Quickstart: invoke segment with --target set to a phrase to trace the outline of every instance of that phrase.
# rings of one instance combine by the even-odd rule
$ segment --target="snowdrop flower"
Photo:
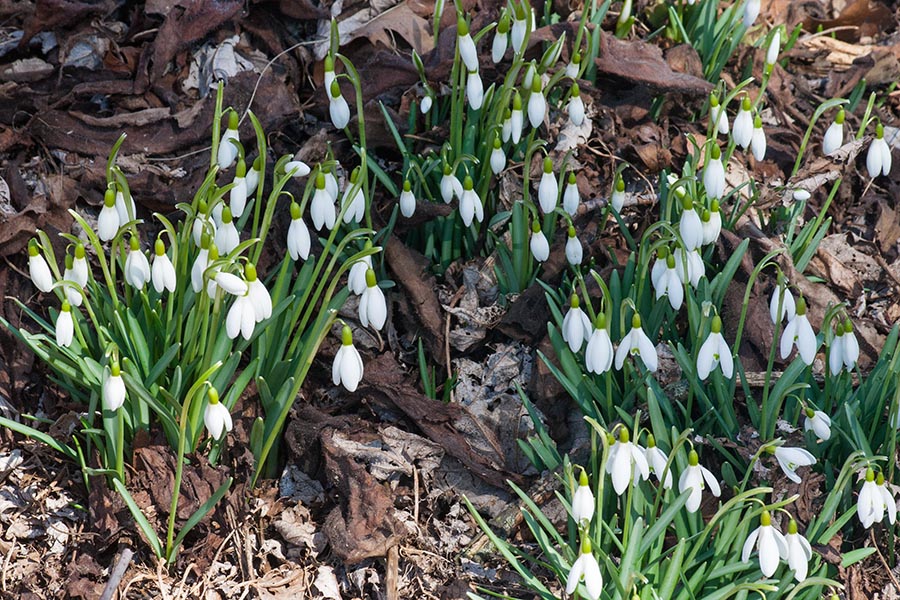
[[[792,347],[796,344],[800,357],[806,365],[812,365],[818,346],[818,341],[806,315],[807,309],[805,299],[801,296],[796,305],[796,314],[787,324],[781,337],[780,348],[781,359],[785,359],[790,355]]]
[[[543,170],[538,189],[539,204],[543,213],[548,214],[555,210],[559,193],[559,186],[555,175],[553,172],[553,162],[549,157],[545,157],[543,163]]]
[[[524,7],[520,4],[514,4],[514,15],[511,32],[511,42],[513,50],[517,55],[522,53],[525,39],[528,28],[528,22],[529,18],[525,11],[532,13],[530,5]]]
[[[806,579],[808,572],[808,564],[812,557],[812,550],[810,545],[806,538],[798,533],[798,527],[795,519],[790,519],[788,526],[788,532],[785,536],[786,550],[786,558],[789,568],[793,570],[796,581],[801,582]]]
[[[615,360],[615,365],[617,370],[621,370],[627,356],[638,356],[649,371],[656,372],[658,365],[658,356],[655,348],[649,337],[642,331],[640,315],[634,313],[632,320],[632,328],[622,340],[616,351]]]
[[[839,148],[843,145],[843,126],[845,119],[845,112],[842,107],[838,112],[834,120],[828,128],[824,136],[822,149],[825,156],[830,156]]]
[[[770,316],[773,323],[777,323],[786,318],[789,322],[793,319],[796,313],[796,307],[794,299],[789,288],[779,282],[774,291],[770,303]],[[777,318],[779,302],[781,303],[781,319]]]
[[[733,131],[732,135],[735,142],[745,150],[749,147],[752,139],[754,121],[751,109],[751,100],[745,95],[741,102],[741,106],[736,117],[735,116]]]
[[[779,27],[774,32],[772,36],[766,53],[765,64],[768,68],[776,63],[780,49],[781,43],[781,28]]]
[[[137,236],[132,236],[130,240],[130,249],[127,256],[124,271],[124,277],[126,282],[134,288],[141,290],[146,283],[150,282],[151,278],[150,264],[147,258],[140,250],[140,244]]]
[[[761,6],[761,0],[747,0],[744,5],[743,18],[743,23],[744,27],[749,29],[753,24],[757,18],[759,14]]]
[[[471,225],[474,217],[478,222],[482,222],[484,217],[482,201],[473,188],[473,182],[471,177],[467,175],[463,184],[463,191],[460,198],[459,207],[460,215],[463,222],[467,227]]]
[[[71,276],[66,278],[76,282],[79,286],[83,287],[87,285],[89,276],[89,269],[86,258],[86,252],[84,244],[79,242],[76,246],[74,252],[74,258],[71,272]]]
[[[654,288],[656,291],[655,300],[660,300],[663,296],[667,296],[671,306],[675,311],[679,310],[683,302],[684,293],[683,284],[677,273],[675,266],[675,260],[674,256],[670,255],[666,257],[666,270],[658,279]],[[653,281],[651,276],[651,282]]]
[[[479,110],[482,106],[484,98],[484,90],[482,81],[477,71],[469,71],[467,76],[466,91],[466,95],[469,105],[472,110]]]
[[[709,118],[713,128],[713,130],[723,135],[728,135],[729,131],[729,124],[727,115],[724,106],[720,106],[717,94],[710,94],[710,109]]]
[[[336,81],[336,78],[333,55],[329,54],[325,56],[324,63],[324,89],[327,95],[330,91],[332,82]]]
[[[316,175],[315,186],[315,190],[310,207],[310,213],[313,224],[317,231],[321,230],[323,225],[329,230],[333,229],[336,221],[336,212],[334,200],[330,194],[326,191],[324,174],[320,172]]]
[[[443,171],[443,175],[440,184],[440,190],[443,201],[449,204],[452,200],[454,196],[461,198],[463,190],[462,184],[459,180],[453,173],[453,169],[449,164],[445,164]]]
[[[697,375],[702,380],[707,379],[712,370],[721,365],[722,375],[730,379],[733,375],[733,358],[729,347],[721,332],[722,327],[721,318],[717,315],[712,318],[711,330],[709,335],[701,347],[697,357]]]
[[[104,370],[104,380],[102,386],[102,402],[104,409],[114,412],[120,408],[124,403],[126,396],[126,389],[118,362],[114,361],[110,367]]]
[[[670,252],[666,246],[661,246],[657,251],[655,260],[651,270],[651,282],[655,290],[659,287],[662,276],[666,273],[668,259]]]
[[[530,249],[533,256],[538,262],[545,262],[549,257],[549,251],[550,253],[549,242],[541,230],[539,221],[536,218],[532,223],[532,234],[530,240]]]
[[[116,209],[116,194],[113,189],[108,188],[105,193],[103,206],[100,211],[98,218],[98,229],[97,233],[100,240],[105,242],[113,239],[118,231],[120,224],[118,211]]]
[[[239,245],[240,241],[240,237],[233,220],[233,216],[230,207],[224,207],[222,214],[222,225],[216,230],[215,241],[217,247],[223,255],[227,255]]]
[[[408,180],[404,180],[403,189],[399,198],[399,203],[401,214],[406,218],[410,218],[414,215],[416,208],[416,199],[411,190],[411,184]]]
[[[586,314],[580,308],[580,303],[577,294],[573,293],[570,299],[570,308],[565,315],[562,326],[562,335],[564,340],[568,343],[570,350],[574,353],[579,351],[583,343],[591,334],[591,324]]]
[[[191,268],[191,278],[192,288],[195,293],[199,293],[203,288],[203,283],[204,275],[209,263],[209,256],[210,238],[208,234],[204,233],[201,238],[200,246],[200,250]]]
[[[343,207],[343,222],[348,224],[354,221],[358,223],[362,222],[364,218],[366,205],[362,185],[357,186],[358,181],[360,174],[360,168],[356,167],[351,173],[348,185],[341,202]],[[353,193],[352,200],[349,196]]]
[[[506,165],[506,156],[502,149],[502,144],[499,136],[495,136],[492,151],[490,157],[490,164],[492,172],[496,175],[499,175],[504,169]]]
[[[247,294],[249,289],[247,282],[239,276],[226,272],[216,272],[213,278],[217,286],[229,294],[236,296],[243,296]],[[211,256],[215,253],[211,247]]]
[[[693,202],[690,197],[685,197],[682,202],[683,210],[680,218],[679,227],[679,231],[684,247],[688,250],[693,250],[700,247],[703,242],[703,233],[702,224],[699,216],[693,206]]]
[[[67,253],[65,259],[65,269],[62,277],[62,281],[73,282],[64,284],[64,290],[66,298],[72,306],[80,306],[82,303],[82,298],[81,291],[84,287],[79,285],[75,282],[74,265],[74,261],[73,256]]]
[[[618,213],[620,213],[624,205],[625,197],[625,185],[623,180],[620,175],[617,175],[615,181],[613,190],[610,201],[613,209]]]
[[[602,312],[597,315],[596,322],[596,327],[591,334],[585,353],[585,362],[588,372],[594,373],[599,375],[609,371],[612,365],[614,353],[612,344],[606,322],[606,315]]]
[[[493,41],[492,48],[492,60],[495,64],[500,62],[505,54],[507,49],[510,26],[510,17],[508,12],[504,11],[499,21]]]
[[[721,490],[718,482],[714,475],[707,469],[699,464],[699,458],[697,452],[692,449],[689,454],[688,459],[688,466],[682,473],[679,480],[679,492],[681,493],[690,490],[690,494],[686,503],[685,507],[690,513],[694,513],[699,509],[702,498],[702,492],[708,484],[709,490],[716,498],[720,496]]]
[[[223,404],[219,402],[219,396],[217,392],[214,388],[210,387],[207,392],[208,402],[204,411],[204,424],[211,438],[218,440],[226,433],[231,431],[233,427],[233,422],[230,414],[227,408]]]
[[[201,246],[201,238],[204,233],[208,233],[213,240],[217,230],[217,226],[215,220],[211,215],[207,204],[205,200],[200,200],[198,204],[198,212],[194,219],[192,226],[192,237],[195,244],[198,248]]]
[[[756,161],[762,161],[765,156],[767,148],[767,144],[765,132],[762,125],[762,118],[757,114],[754,118],[754,125],[750,145],[750,150]]]
[[[372,264],[371,255],[368,255],[357,261],[351,266],[348,276],[348,286],[353,293],[360,296],[366,290],[367,286],[366,277],[368,270],[372,268]],[[371,241],[367,240],[365,246],[366,250],[372,247]]]
[[[63,300],[60,313],[58,315],[55,327],[55,337],[57,345],[62,347],[66,347],[70,346],[73,340],[74,332],[74,323],[71,311],[71,306],[68,300]]]
[[[256,190],[258,186],[263,163],[263,156],[258,156],[253,162],[250,169],[246,174],[245,180],[246,192],[246,197],[248,198],[252,196]]]
[[[603,592],[603,580],[599,565],[592,552],[591,543],[588,537],[584,535],[581,545],[581,553],[572,566],[568,574],[565,591],[567,595],[573,594],[578,587],[579,583],[583,581],[587,592],[587,597],[593,600],[597,600]]]
[[[433,104],[432,96],[426,94],[422,99],[420,105],[420,110],[422,114],[427,114],[430,110]]]
[[[640,478],[646,481],[649,477],[649,467],[642,448],[629,441],[629,431],[624,427],[620,427],[618,438],[610,450],[606,466],[606,470],[611,476],[614,489],[620,497],[626,490],[629,483],[633,478],[636,484]]]
[[[248,292],[237,297],[228,312],[226,318],[226,333],[230,339],[235,339],[239,333],[246,341],[251,339],[257,321],[256,316],[256,312],[253,301]],[[223,273],[218,273],[217,277],[223,275]],[[218,285],[218,278],[216,282]]]
[[[370,323],[375,330],[381,330],[385,323],[387,315],[387,308],[384,294],[377,284],[375,273],[373,269],[369,268],[366,273],[366,290],[361,294],[359,302],[359,316],[361,324],[365,327],[369,327]]]
[[[271,317],[273,308],[271,296],[263,283],[258,278],[256,267],[252,264],[248,263],[245,267],[244,271],[248,287],[248,295],[252,303],[254,309],[255,321],[260,322]]]
[[[702,244],[705,245],[711,244],[716,242],[721,232],[722,225],[722,221],[719,204],[718,200],[712,199],[709,210],[704,210],[701,218],[702,234]]]
[[[810,466],[817,463],[816,458],[809,452],[803,448],[799,448],[780,446],[768,446],[767,451],[774,455],[780,467],[787,477],[796,483],[802,483],[801,477],[796,473],[796,469],[802,466]]]
[[[711,199],[719,199],[724,195],[725,187],[725,171],[721,159],[721,152],[718,146],[714,144],[710,148],[708,159],[703,172],[703,182],[707,195]]]
[[[570,78],[575,79],[578,77],[580,71],[582,58],[580,53],[574,52],[572,56],[571,60],[567,65],[565,71],[565,75]],[[573,87],[573,90],[578,89]]]
[[[350,116],[350,110],[347,102],[342,95],[338,81],[334,79],[329,88],[329,114],[333,124],[336,129],[344,129],[349,124]]]
[[[580,202],[580,196],[577,184],[577,180],[574,171],[570,171],[568,175],[567,182],[563,195],[563,208],[570,216],[574,216],[577,212]]]
[[[565,248],[565,253],[568,263],[573,266],[577,266],[581,264],[583,259],[583,249],[581,243],[577,237],[575,229],[573,226],[569,226],[568,230],[567,241]]]
[[[529,96],[527,109],[530,125],[536,129],[540,127],[544,120],[547,108],[546,101],[542,89],[541,80],[540,76],[535,76],[532,81],[531,92]]]
[[[859,345],[850,321],[847,320],[842,323],[838,323],[836,334],[829,351],[829,363],[831,374],[836,377],[844,367],[848,372],[852,371],[859,357]]]
[[[175,291],[176,285],[176,273],[173,264],[166,253],[165,244],[161,238],[157,238],[154,247],[154,256],[151,271],[151,278],[154,289],[161,294],[163,290],[167,290],[171,293]]]
[[[510,118],[510,136],[514,144],[518,144],[521,139],[524,118],[523,111],[522,100],[518,90],[516,90],[513,97],[513,106]]]
[[[352,332],[349,326],[344,325],[342,329],[342,345],[335,355],[332,367],[332,380],[334,385],[342,384],[347,391],[354,392],[357,388],[363,376],[364,368],[360,354],[353,345]]]
[[[648,464],[650,472],[654,474],[658,481],[662,484],[664,489],[671,489],[673,484],[673,479],[672,470],[666,468],[668,461],[668,457],[662,450],[657,447],[654,434],[648,434],[648,444],[644,451]]]
[[[246,165],[243,159],[239,159],[237,163],[233,186],[230,191],[229,204],[234,218],[240,218],[242,215],[246,206],[246,201],[248,196],[246,174]]]
[[[468,71],[473,71],[477,72],[479,68],[478,56],[475,44],[469,32],[469,28],[465,20],[460,16],[457,25],[457,43],[459,54]]]
[[[788,550],[785,538],[771,523],[771,514],[765,509],[760,516],[760,526],[749,535],[743,546],[741,561],[748,564],[750,555],[756,546],[759,551],[759,563],[762,574],[766,577],[770,577],[774,574],[778,567],[780,559],[787,558]]]
[[[501,138],[504,143],[510,141],[512,132],[512,122],[511,124],[512,113],[511,109],[508,107],[504,109],[504,114],[501,129]]]
[[[690,283],[691,286],[696,288],[699,283],[700,278],[705,275],[705,266],[698,250],[686,251],[682,247],[677,247],[674,253],[675,259],[675,268],[677,274],[683,283]]]
[[[321,170],[325,178],[325,189],[335,202],[337,202],[339,194],[339,184],[334,171],[340,166],[336,161],[333,167],[327,164],[323,165]],[[351,171],[351,182],[354,181],[354,175]]]
[[[863,526],[868,529],[875,523],[883,520],[887,508],[889,521],[892,525],[896,518],[896,504],[891,494],[884,486],[884,476],[880,472],[878,478],[880,483],[876,483],[873,468],[867,468],[865,476],[865,480],[859,494],[857,505],[857,514]]]
[[[230,110],[229,115],[227,128],[220,140],[217,153],[217,162],[220,170],[228,169],[234,162],[238,155],[238,148],[234,142],[239,142],[238,125],[238,114]]]
[[[291,219],[291,223],[288,230],[287,239],[287,248],[292,260],[296,261],[300,259],[306,260],[309,255],[311,244],[311,238],[307,227],[302,218],[300,206],[296,202],[292,202],[290,207]]]
[[[805,411],[804,428],[805,431],[813,431],[817,438],[826,441],[830,439],[831,435],[831,420],[829,416],[822,411],[806,407]]]
[[[876,488],[880,497],[881,503],[886,511],[889,523],[892,525],[896,522],[897,510],[897,505],[892,493],[888,488],[886,484],[883,472],[879,472],[876,478]],[[880,512],[876,512],[875,518],[875,522],[881,522],[883,517]]]
[[[311,171],[310,167],[304,162],[298,160],[288,161],[284,166],[284,173],[294,178],[300,178],[309,175]]]
[[[869,175],[873,179],[881,174],[888,176],[891,170],[892,161],[891,150],[884,138],[883,125],[879,123],[876,127],[876,132],[875,137],[870,144],[867,154],[866,164]]]
[[[583,100],[581,99],[579,87],[577,83],[573,83],[570,95],[570,99],[567,106],[567,111],[569,118],[573,125],[577,126],[581,126],[584,121],[585,115],[585,109]]]
[[[124,194],[121,190],[117,190],[115,197],[115,206],[119,220],[119,225],[121,226],[135,219],[136,217],[136,207],[133,198],[130,194],[126,202]]]
[[[579,483],[577,488],[573,495],[571,507],[572,511],[572,518],[580,528],[586,528],[590,523],[592,519],[596,508],[595,499],[590,487],[589,480],[586,471],[582,469],[579,479]]]

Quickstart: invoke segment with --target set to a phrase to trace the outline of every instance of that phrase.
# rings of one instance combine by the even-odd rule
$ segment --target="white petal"
[[[533,128],[537,129],[543,123],[546,111],[546,101],[542,92],[532,92],[529,97],[527,108],[529,121]]]
[[[718,497],[721,495],[721,489],[718,481],[714,475],[710,471],[704,467],[700,466],[700,471],[713,496]]]
[[[56,322],[56,329],[55,334],[57,346],[67,347],[72,344],[74,333],[74,323],[71,311],[60,311],[59,315]]]
[[[760,528],[757,528],[749,535],[743,546],[742,551],[741,562],[747,563],[752,552],[760,532]]]
[[[364,296],[368,295],[367,308],[367,314],[368,320],[376,330],[381,330],[386,322],[387,312],[385,297],[381,289],[376,285],[367,288]]]
[[[215,280],[216,284],[228,293],[237,296],[243,296],[247,294],[248,290],[248,285],[242,278],[230,273],[224,272],[219,272],[215,274]]]
[[[808,320],[805,315],[799,315],[794,319],[798,321],[797,328],[797,345],[798,351],[802,359],[807,365],[811,365],[814,361],[818,345],[815,334]]]
[[[768,526],[761,526],[759,536],[759,560],[760,568],[764,576],[771,577],[777,570],[781,554],[773,532],[772,525]]]
[[[567,577],[566,594],[572,594],[577,588],[585,569],[585,562],[579,557],[572,566]]]
[[[635,334],[637,341],[640,356],[642,361],[649,371],[654,372],[658,369],[658,356],[654,345],[643,331],[642,329],[638,328]]]
[[[782,359],[786,359],[791,353],[794,343],[794,338],[796,334],[797,325],[796,318],[790,320],[785,327],[780,340],[780,354]]]
[[[339,96],[330,100],[329,105],[329,113],[333,124],[336,129],[343,129],[348,125],[350,118],[350,114],[349,105],[342,95]]]

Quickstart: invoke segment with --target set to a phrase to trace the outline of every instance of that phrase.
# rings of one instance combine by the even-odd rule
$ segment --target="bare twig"
[[[111,573],[108,581],[100,597],[100,600],[111,600],[117,589],[133,557],[133,552],[130,548],[125,547],[119,556]]]

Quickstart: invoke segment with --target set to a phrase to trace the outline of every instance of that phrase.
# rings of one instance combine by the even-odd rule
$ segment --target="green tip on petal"
[[[647,443],[647,447],[650,448],[656,447],[656,443],[655,436],[651,433],[652,434],[648,434]]]
[[[634,314],[632,318],[632,328],[636,329],[641,327],[641,319],[639,315],[638,314]]]
[[[807,304],[804,297],[800,296],[796,303],[796,315],[802,315],[806,314],[807,310]]]
[[[465,20],[462,16],[458,16],[457,29],[458,36],[464,36],[469,34],[469,28]]]
[[[29,256],[38,256],[40,253],[39,247],[37,241],[34,239],[30,239],[28,246],[28,250]]]
[[[292,202],[290,206],[290,211],[291,219],[294,220],[300,219],[302,214],[300,206],[297,202]]]
[[[165,254],[165,244],[161,238],[157,238],[154,245],[155,253],[157,256],[161,256]]]
[[[700,216],[703,223],[707,223],[709,222],[711,218],[711,214],[710,210],[706,209],[704,209],[701,214]]]
[[[350,180],[351,184],[355,184],[359,178],[360,168],[361,167],[357,166],[351,172],[350,176]]]
[[[317,190],[325,190],[325,178],[323,173],[319,172],[316,176],[315,182],[315,186]]]
[[[788,534],[797,534],[798,532],[798,526],[795,520],[793,518],[789,520],[788,529]]]
[[[116,193],[114,189],[110,187],[108,187],[105,192],[104,197],[104,206],[111,208],[115,206]]]
[[[598,329],[606,329],[606,316],[604,312],[599,312],[596,318],[596,325]]]
[[[865,481],[870,482],[875,480],[875,476],[874,471],[871,467],[867,468],[865,476]]]
[[[443,175],[448,176],[452,175],[452,168],[449,164],[445,164],[443,168]]]
[[[581,554],[592,554],[592,548],[590,538],[585,534],[581,542]]]
[[[674,255],[670,254],[668,254],[665,258],[666,263],[666,267],[670,269],[674,269],[676,265],[675,259]]]
[[[236,171],[235,173],[236,177],[245,177],[247,169],[245,161],[243,159],[239,159],[236,166]]]
[[[121,375],[121,370],[120,366],[118,362],[113,362],[111,365],[110,370],[111,374],[113,377],[117,377]]]
[[[502,15],[498,24],[497,31],[501,34],[505,34],[509,32],[510,28],[510,17],[508,12],[504,11]]]
[[[73,268],[74,264],[74,257],[71,255],[67,253],[64,260],[66,269],[70,270]]]
[[[576,175],[574,171],[570,171],[568,175],[568,183],[571,185],[576,185],[577,181]]]
[[[256,268],[253,264],[247,263],[244,269],[245,278],[248,282],[252,282],[257,280],[258,276]]]
[[[713,160],[719,160],[721,157],[721,151],[717,145],[713,145],[710,152],[710,155]]]
[[[513,97],[513,110],[517,110],[521,111],[523,106],[522,103],[522,99],[520,94],[518,90],[516,90]]]
[[[711,327],[711,331],[714,333],[721,333],[722,329],[722,323],[720,315],[715,315],[712,320]]]
[[[329,92],[331,98],[336,99],[341,96],[341,92],[339,84],[336,78],[331,84]]]
[[[130,250],[134,251],[138,251],[140,249],[140,245],[139,240],[137,236],[131,236],[129,244]]]
[[[657,258],[661,260],[664,260],[670,253],[669,248],[666,246],[662,246],[657,249]]]
[[[575,52],[572,56],[572,63],[578,65],[580,65],[582,58],[581,54],[579,52]],[[577,84],[574,85],[577,86]]]
[[[884,129],[882,124],[878,123],[876,127],[876,134],[875,134],[877,139],[883,139],[884,135]]]
[[[808,418],[812,418],[815,416],[815,412],[812,408],[806,407],[805,409],[805,413]]]
[[[842,125],[845,121],[845,112],[843,108],[840,108],[835,118],[835,123],[839,124],[837,125]]]
[[[334,59],[330,54],[325,56],[324,63],[324,68],[326,72],[334,72]]]
[[[748,96],[744,96],[743,101],[742,99],[741,110],[749,112],[751,109],[752,105],[749,97]]]
[[[843,331],[846,335],[853,332],[853,326],[850,320],[849,319],[844,321],[843,326]]]
[[[713,199],[710,205],[710,212],[712,213],[719,212],[720,208],[720,205],[718,200],[717,199]]]
[[[764,527],[771,526],[771,515],[768,510],[764,510],[760,516],[760,524]]]
[[[689,466],[695,466],[699,465],[699,458],[698,454],[696,450],[692,449],[689,454],[688,460]]]
[[[536,234],[541,232],[540,222],[536,219],[532,221],[532,223],[531,228],[533,233]]]
[[[504,121],[507,121],[511,119],[511,109],[508,107],[504,109],[504,111],[503,115]]]
[[[376,274],[373,269],[369,268],[366,272],[366,284],[368,288],[375,287],[377,284]]]
[[[712,93],[709,99],[711,108],[712,107],[718,107],[719,105],[719,101],[717,95],[714,93]]]
[[[617,192],[624,192],[625,188],[624,180],[620,177],[617,177],[616,183],[615,184],[615,188]]]
[[[411,185],[410,180],[406,179],[403,184],[403,191],[408,192],[412,191],[411,190]]]
[[[229,112],[228,129],[235,130],[238,128],[239,120],[238,114],[233,110]]]
[[[233,223],[233,214],[229,206],[224,206],[222,213],[222,223]]]
[[[74,254],[76,259],[84,259],[86,255],[85,247],[83,243],[78,243],[75,248]]]
[[[579,477],[579,486],[585,487],[589,485],[589,479],[587,474],[585,470],[583,468]]]
[[[209,402],[209,404],[214,405],[219,403],[219,395],[217,391],[214,387],[210,386],[207,391],[207,395]]]
[[[761,129],[762,127],[762,121],[761,116],[758,115],[754,116],[754,128],[757,129]]]
[[[682,206],[685,211],[689,210],[693,210],[693,203],[692,199],[688,196],[685,196],[682,201]]]
[[[540,93],[542,88],[541,77],[536,73],[532,79],[532,84],[531,89],[532,93]]]
[[[570,90],[570,95],[573,97],[578,97],[580,94],[580,89],[578,84],[577,83],[573,83]]]
[[[473,190],[474,185],[473,181],[471,177],[467,175],[464,180],[463,185],[464,190],[469,191]]]
[[[201,241],[200,245],[201,249],[209,249],[211,241],[209,234],[205,232],[201,234]]]
[[[496,149],[500,149],[502,146],[502,142],[499,136],[495,135],[494,137],[493,144],[493,148]]]
[[[575,226],[570,225],[568,228],[567,234],[569,238],[575,238],[576,236],[576,231],[574,227]]]
[[[68,300],[63,300],[61,307],[62,312],[70,312],[71,308],[70,304]]]
[[[620,443],[624,444],[628,443],[630,439],[630,435],[628,429],[625,427],[620,427],[618,438]]]
[[[543,165],[543,172],[548,174],[553,172],[553,164],[552,160],[549,156],[544,158]]]
[[[261,171],[263,164],[263,159],[262,155],[260,155],[255,158],[252,165],[253,170],[260,171]]]
[[[580,304],[580,302],[577,294],[573,293],[570,297],[570,307],[573,308],[579,308]]]
[[[353,341],[352,331],[350,327],[345,324],[342,328],[341,339],[342,337],[342,345],[347,346],[352,345]]]
[[[876,477],[875,481],[877,485],[882,486],[884,485],[885,481],[885,477],[883,472],[879,472]]]

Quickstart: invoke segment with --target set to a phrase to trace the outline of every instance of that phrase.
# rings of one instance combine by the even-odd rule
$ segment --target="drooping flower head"
[[[708,486],[711,493],[716,497],[720,496],[721,490],[718,482],[714,475],[707,469],[699,464],[699,458],[697,452],[692,449],[689,454],[688,459],[688,467],[683,471],[679,480],[679,490],[681,493],[690,490],[690,494],[684,507],[691,513],[696,512],[699,508],[701,503],[703,490]]]
[[[579,482],[572,498],[572,518],[580,528],[586,528],[592,520],[596,508],[594,495],[591,490],[586,470],[582,469],[579,478]]]
[[[29,262],[29,275],[34,285],[42,292],[47,293],[51,291],[53,286],[53,278],[48,264],[41,252],[38,243],[35,239],[31,239],[28,246]]]
[[[477,72],[479,67],[477,50],[474,42],[469,32],[469,28],[464,18],[460,16],[457,23],[457,42],[459,54],[468,71],[473,72]]]
[[[353,344],[352,330],[345,324],[342,328],[342,344],[335,356],[332,368],[332,379],[334,385],[342,384],[348,392],[355,392],[363,376],[364,368],[361,357]]]
[[[599,565],[593,554],[589,537],[584,535],[581,542],[581,552],[569,571],[566,584],[566,594],[573,594],[578,587],[579,583],[583,582],[591,600],[597,600],[603,592],[603,580]]]
[[[606,317],[605,313],[599,312],[596,318],[595,327],[588,342],[585,354],[585,361],[588,372],[602,374],[608,371],[612,366],[614,354],[613,347],[607,326]]]
[[[649,371],[655,372],[658,366],[658,356],[655,347],[649,338],[642,329],[640,316],[636,313],[632,316],[632,328],[621,341],[615,355],[615,365],[617,370],[621,370],[624,364],[625,359],[629,356],[634,356],[639,357],[641,361]]]
[[[712,320],[710,334],[701,347],[697,357],[697,376],[704,381],[717,366],[721,366],[723,376],[730,379],[733,375],[733,358],[729,347],[721,332],[722,328],[721,318],[717,314]]]
[[[760,517],[760,526],[749,535],[742,548],[742,562],[747,563],[754,548],[759,548],[759,563],[762,574],[766,577],[771,577],[775,572],[781,559],[786,559],[789,554],[785,537],[772,525],[770,511],[764,510]]]
[[[219,394],[211,385],[207,392],[208,402],[204,411],[204,424],[211,438],[218,440],[222,438],[224,434],[232,430],[233,424],[231,416],[227,408],[219,400]]]

